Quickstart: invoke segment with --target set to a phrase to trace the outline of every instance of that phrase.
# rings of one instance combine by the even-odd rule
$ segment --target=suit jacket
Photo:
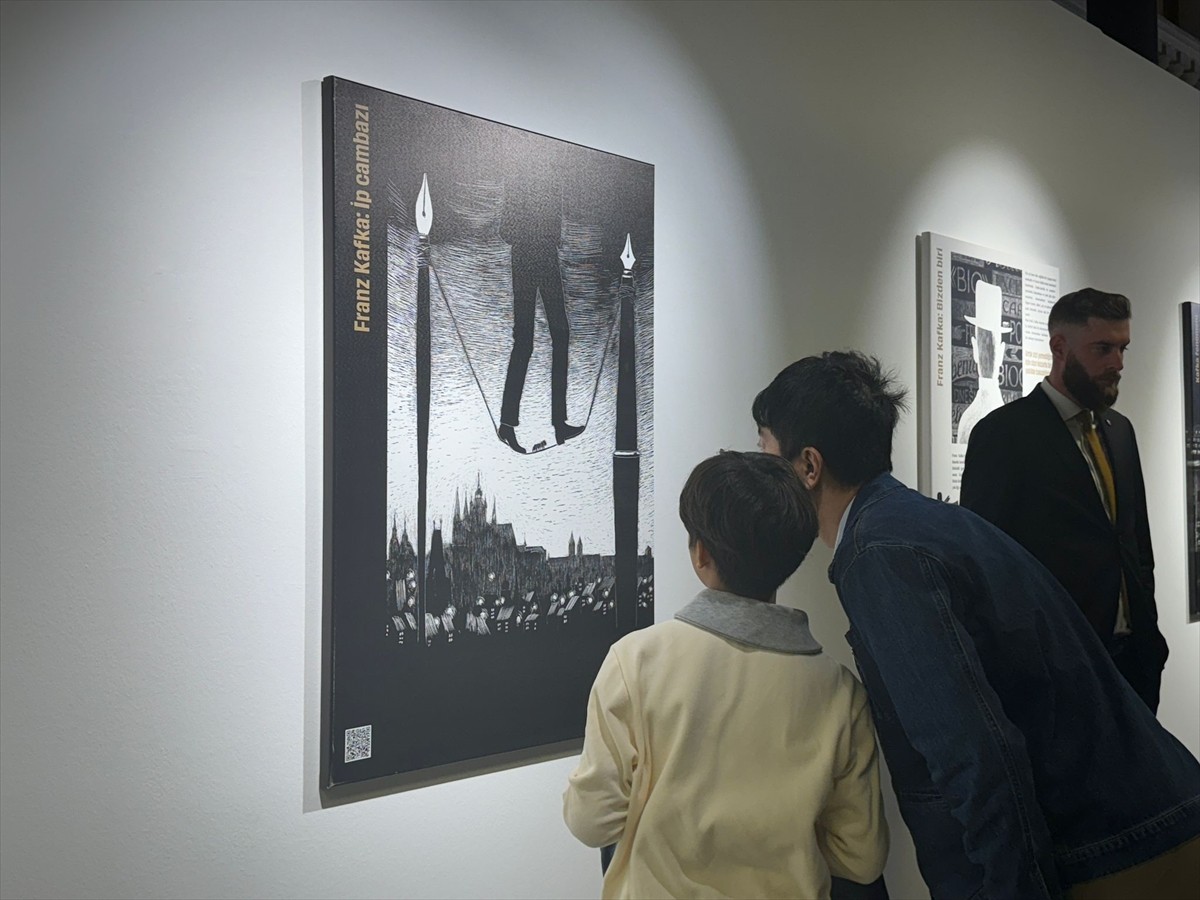
[[[1117,522],[1110,522],[1085,459],[1049,397],[1039,384],[1029,395],[992,412],[976,426],[969,439],[959,503],[997,525],[1024,546],[1056,576],[1081,609],[1106,645],[1112,647],[1122,574],[1127,588],[1133,660],[1124,660],[1120,667],[1137,692],[1155,710],[1168,647],[1157,626],[1152,549],[1142,471],[1134,431],[1129,419],[1112,409],[1097,417],[1097,428],[1111,462],[1117,495]]]

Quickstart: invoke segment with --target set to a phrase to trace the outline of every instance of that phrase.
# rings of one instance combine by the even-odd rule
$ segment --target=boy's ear
[[[823,458],[819,450],[810,446],[804,448],[793,462],[793,466],[807,488],[811,490],[819,483],[823,472]]]
[[[702,540],[697,538],[691,548],[691,552],[694,565],[699,570],[708,569],[712,564],[712,558]]]

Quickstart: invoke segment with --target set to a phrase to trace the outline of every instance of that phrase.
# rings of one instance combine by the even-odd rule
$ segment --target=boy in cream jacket
[[[776,590],[802,562],[818,531],[814,503],[790,465],[766,454],[724,452],[697,465],[680,494],[680,515],[687,531],[692,565],[705,588],[671,620],[631,634],[614,643],[600,669],[590,696],[582,756],[564,794],[564,817],[574,836],[591,847],[618,845],[603,882],[603,898],[706,897],[829,898],[832,875],[867,884],[880,877],[887,854],[888,833],[882,809],[874,732],[864,690],[847,669],[823,654],[803,611],[774,604]]]

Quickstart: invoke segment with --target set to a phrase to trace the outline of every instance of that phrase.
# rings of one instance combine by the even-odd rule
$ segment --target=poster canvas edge
[[[923,323],[918,348],[918,490],[927,497],[942,496],[937,484],[944,478],[946,491],[943,499],[958,500],[953,494],[953,433],[950,420],[952,380],[952,287],[947,283],[943,297],[942,319],[939,323],[934,276],[936,255],[939,249],[945,251],[947,267],[952,254],[967,255],[1022,272],[1023,291],[1026,272],[1053,279],[1056,294],[1061,288],[1061,273],[1058,267],[1038,260],[1022,259],[1020,255],[993,249],[928,229],[920,234],[921,253],[918,298],[919,322]],[[938,352],[945,354],[941,362],[945,368],[941,386],[937,381]],[[937,345],[939,324],[943,326],[941,351]],[[1034,385],[1022,384],[1023,394],[1028,394]]]
[[[393,781],[400,790],[403,783],[464,777],[568,755],[582,746],[582,718],[577,734],[561,741],[547,743],[536,741],[493,753],[485,753],[430,766],[392,771],[360,778],[337,777],[336,768],[344,771],[347,764],[334,765],[342,747],[343,735],[335,719],[337,678],[337,620],[335,594],[337,587],[337,503],[335,485],[339,477],[336,404],[339,352],[345,351],[336,338],[340,298],[337,266],[338,224],[333,210],[337,199],[336,110],[340,88],[379,93],[509,129],[519,130],[546,140],[571,145],[593,153],[628,161],[647,169],[651,180],[650,213],[653,217],[658,170],[654,163],[510,124],[329,74],[321,80],[322,197],[323,409],[323,450],[322,490],[325,497],[322,519],[322,576],[321,711],[319,785],[322,792],[340,793]],[[382,303],[386,305],[386,261],[384,269]],[[386,235],[381,241],[381,257],[386,260]]]

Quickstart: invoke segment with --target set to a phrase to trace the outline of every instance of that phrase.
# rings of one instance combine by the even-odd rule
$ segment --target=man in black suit
[[[1130,341],[1130,303],[1126,297],[1087,288],[1061,297],[1050,312],[1049,325],[1052,368],[1049,376],[1026,396],[992,412],[975,427],[969,438],[959,503],[995,524],[1031,551],[1061,582],[1096,630],[1122,674],[1153,712],[1157,710],[1161,677],[1169,649],[1157,626],[1152,551],[1143,478],[1134,430],[1128,419],[1111,408],[1117,397],[1124,353]]]

